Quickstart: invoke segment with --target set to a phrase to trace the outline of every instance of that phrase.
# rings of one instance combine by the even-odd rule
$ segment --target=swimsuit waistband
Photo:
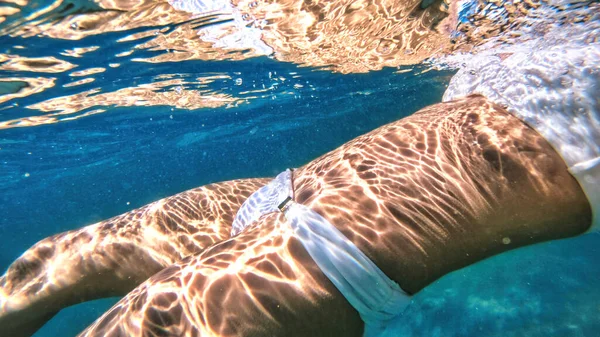
[[[233,224],[232,235],[238,234],[264,214],[280,211],[285,215],[288,224],[293,229],[295,236],[302,244],[319,267],[328,278],[359,313],[365,324],[365,336],[375,336],[384,329],[387,323],[401,314],[410,301],[410,295],[403,291],[400,286],[384,274],[374,263],[334,226],[326,219],[310,208],[294,201],[294,194],[292,181],[293,171],[289,169],[280,174],[267,185],[261,188],[249,197],[239,210]]]

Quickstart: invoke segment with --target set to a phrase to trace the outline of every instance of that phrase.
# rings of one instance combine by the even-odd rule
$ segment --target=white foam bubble
[[[199,37],[204,41],[212,43],[213,47],[228,50],[250,50],[256,55],[272,55],[274,50],[262,41],[262,31],[256,27],[254,18],[246,17],[228,1],[210,0],[169,0],[169,2],[174,9],[196,14],[200,16],[204,15],[217,14],[232,19],[218,24],[208,25],[199,29],[198,32]]]

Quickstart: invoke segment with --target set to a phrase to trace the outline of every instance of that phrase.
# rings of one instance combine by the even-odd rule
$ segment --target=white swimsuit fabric
[[[296,237],[302,244],[319,267],[348,301],[359,313],[365,324],[364,337],[371,337],[380,335],[387,325],[401,314],[410,301],[410,295],[403,291],[398,284],[391,280],[361,251],[335,227],[331,223],[309,207],[297,203],[293,201],[292,172],[287,170],[276,177],[272,182],[255,192],[242,206],[236,217],[236,228],[232,232],[239,233],[246,227],[263,215],[278,210],[278,206],[290,196],[292,200],[287,202],[283,212]]]
[[[282,203],[288,196],[293,199],[292,175],[292,171],[288,169],[280,174],[268,184],[255,191],[242,205],[238,211],[232,225],[231,237],[237,235],[248,226],[259,219],[263,215],[278,211],[278,205]]]

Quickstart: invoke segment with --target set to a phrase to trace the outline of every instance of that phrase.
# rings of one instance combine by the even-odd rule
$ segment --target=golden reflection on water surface
[[[368,72],[388,67],[417,64],[430,57],[460,49],[465,50],[503,32],[527,16],[529,10],[538,6],[541,0],[526,0],[507,3],[497,0],[479,0],[479,9],[495,6],[505,11],[502,20],[488,18],[475,12],[471,24],[457,23],[457,0],[451,0],[284,0],[270,1],[248,0],[217,1],[157,0],[104,0],[73,2],[66,0],[55,0],[47,5],[27,0],[5,0],[0,7],[0,36],[11,37],[20,43],[0,51],[1,103],[41,93],[55,86],[82,91],[59,97],[46,98],[25,108],[37,111],[36,115],[1,121],[0,128],[46,124],[64,120],[66,115],[84,116],[84,110],[114,106],[164,105],[188,109],[222,106],[260,96],[237,97],[206,87],[179,85],[177,90],[162,82],[149,77],[124,88],[106,90],[103,75],[108,68],[128,69],[133,63],[158,64],[199,60],[242,60],[266,55],[277,60],[344,73]],[[34,57],[28,56],[27,40],[44,38],[50,46],[53,41],[71,41],[70,47],[57,53]],[[98,43],[90,43],[88,38],[96,36],[97,40],[108,39],[110,50]],[[94,59],[94,67],[82,61]],[[464,33],[458,37],[450,35],[456,31]],[[23,73],[37,74],[23,77]],[[37,50],[41,55],[47,50]]]
[[[141,27],[176,26],[172,31],[164,32],[159,28],[136,33],[118,41],[133,40],[155,35],[153,39],[137,47],[144,49],[149,48],[186,53],[186,59],[231,59],[256,56],[234,37],[232,43],[227,43],[227,39],[251,26],[260,30],[256,44],[264,44],[277,60],[295,62],[310,66],[330,66],[334,70],[348,72],[375,70],[383,67],[417,63],[446,47],[448,31],[437,32],[437,28],[448,13],[448,6],[445,1],[436,0],[423,10],[421,0],[357,1],[276,1],[234,0],[230,6],[213,5],[203,8],[177,10],[183,6],[177,4],[185,1],[173,0],[173,6],[166,0],[114,1],[98,1],[75,5],[63,0],[57,0],[52,4],[25,15],[17,6],[0,12],[4,18],[20,13],[20,17],[0,29],[0,34],[23,37],[43,36],[55,39],[78,40],[90,36],[111,32],[126,31]],[[165,54],[162,61],[181,61],[181,54]],[[231,55],[236,46],[241,46],[244,53]],[[14,1],[18,6],[25,7],[27,1]],[[212,7],[221,9],[215,12]]]
[[[55,79],[51,78],[38,77],[36,78],[14,77],[7,77],[5,78],[0,78],[0,100],[0,104],[8,101],[14,98],[21,98],[41,92],[48,88],[53,87]]]

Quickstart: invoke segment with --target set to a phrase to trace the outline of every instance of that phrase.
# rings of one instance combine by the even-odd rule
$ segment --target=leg
[[[237,209],[250,194],[269,179],[254,179],[212,184],[163,199],[138,209],[96,224],[50,237],[39,242],[27,251],[9,267],[5,275],[0,278],[0,324],[5,332],[12,336],[29,336],[62,308],[81,302],[104,297],[124,295],[152,275],[166,267],[215,243],[229,237],[230,228]]]
[[[362,335],[362,323],[358,315],[321,272],[282,220],[278,213],[263,217],[260,224],[234,238],[216,244],[198,255],[165,269],[148,280],[129,294],[82,334],[87,337],[98,336],[112,337],[171,336],[339,336],[358,337]]]

